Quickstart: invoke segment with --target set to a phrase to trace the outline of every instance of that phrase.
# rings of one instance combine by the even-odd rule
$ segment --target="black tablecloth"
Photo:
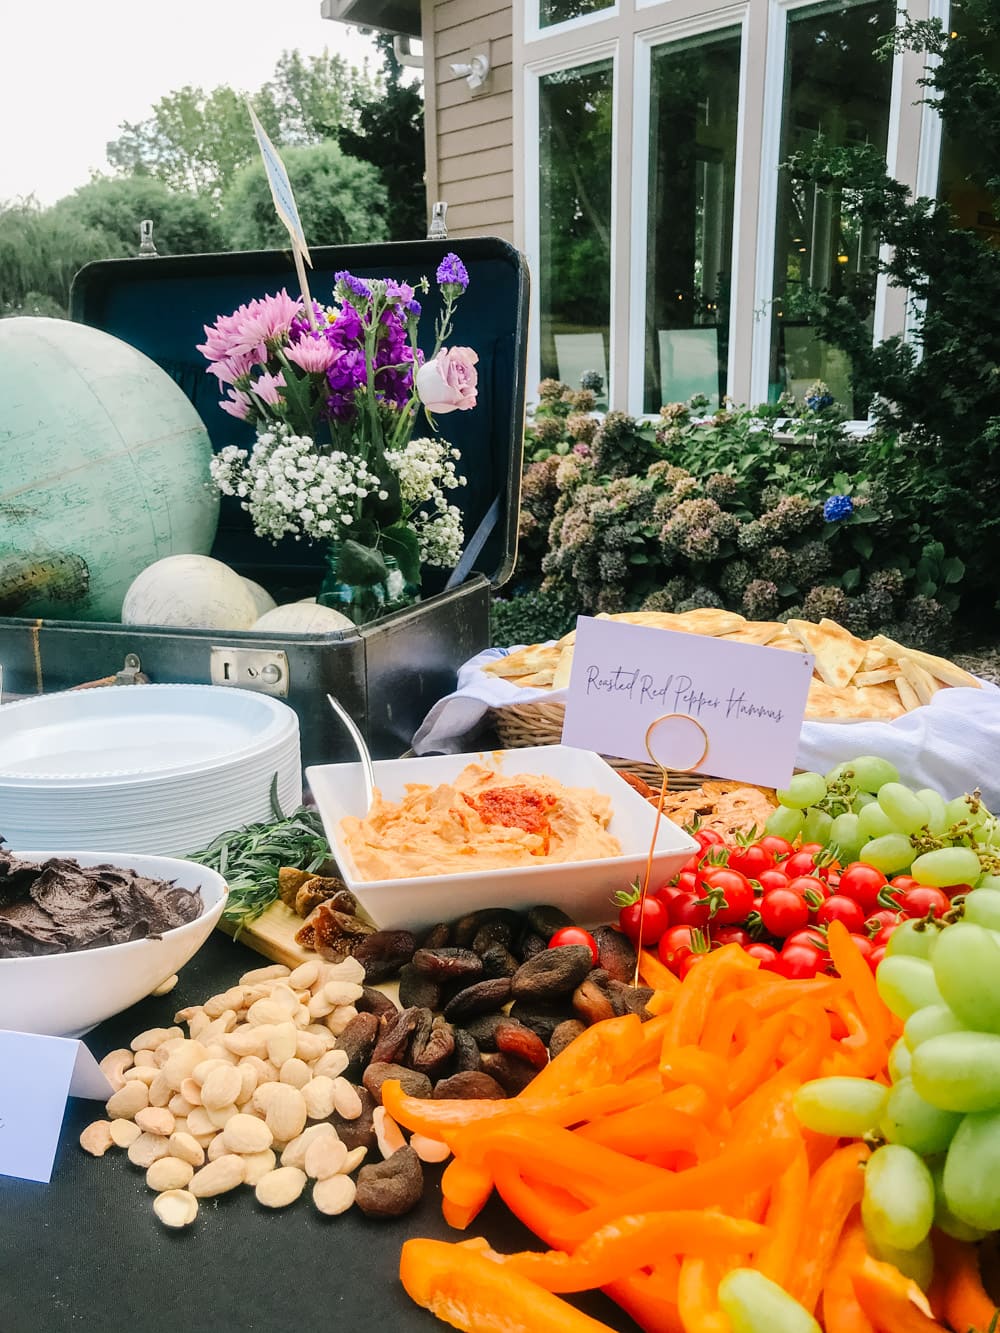
[[[410,1302],[397,1279],[401,1243],[410,1236],[460,1239],[441,1219],[439,1168],[426,1168],[427,1186],[422,1203],[408,1217],[391,1222],[372,1222],[355,1209],[337,1218],[322,1218],[305,1195],[293,1207],[273,1212],[259,1207],[247,1188],[201,1203],[197,1223],[181,1232],[168,1232],[156,1219],[143,1175],[118,1148],[95,1160],[78,1147],[79,1134],[90,1121],[104,1116],[101,1103],[70,1100],[50,1185],[0,1178],[0,1333],[268,1333],[333,1327],[353,1333],[371,1330],[439,1330],[444,1326]],[[170,1025],[175,1011],[232,985],[241,973],[266,961],[217,932],[186,968],[171,995],[147,1000],[95,1030],[85,1040],[98,1059],[148,1027]],[[537,1248],[536,1240],[494,1198],[468,1233],[485,1235],[498,1250]],[[575,1299],[579,1307],[624,1333],[637,1327],[607,1299],[597,1293]]]

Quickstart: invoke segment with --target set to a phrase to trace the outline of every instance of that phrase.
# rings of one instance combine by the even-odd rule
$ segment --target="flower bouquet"
[[[206,342],[199,347],[227,394],[219,404],[227,413],[256,427],[257,437],[250,450],[227,445],[211,463],[212,478],[223,494],[235,496],[250,515],[256,533],[275,542],[286,536],[324,545],[328,568],[318,599],[361,623],[418,597],[422,565],[454,568],[464,544],[462,513],[446,496],[466,481],[455,472],[459,453],[439,438],[412,438],[418,411],[423,409],[433,429],[434,415],[476,407],[478,355],[469,348],[444,346],[452,328],[455,305],[468,286],[468,273],[457,255],[447,254],[435,273],[442,300],[432,355],[425,359],[416,342],[421,309],[414,287],[388,279],[361,279],[344,270],[336,274],[332,306],[321,307],[282,292],[250,302],[206,329]],[[430,288],[425,278],[417,287],[425,294]]]

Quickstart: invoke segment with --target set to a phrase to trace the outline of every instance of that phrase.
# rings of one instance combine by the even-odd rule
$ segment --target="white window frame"
[[[788,17],[790,13],[814,6],[818,0],[769,0],[764,115],[761,153],[755,275],[754,322],[751,356],[751,402],[762,403],[767,400],[772,330],[777,215],[778,169],[781,158],[781,137]],[[903,82],[902,52],[894,55],[890,86],[890,105],[886,152],[886,166],[891,175],[896,175],[896,153]],[[880,277],[876,292],[873,346],[884,336],[885,278]]]
[[[614,348],[619,331],[615,327],[617,228],[615,203],[619,179],[618,157],[620,92],[619,73],[619,44],[616,38],[529,63],[524,66],[524,170],[525,248],[530,272],[540,275],[540,111],[540,80],[547,75],[611,60],[612,89],[610,258],[609,291],[609,344],[607,398],[612,403],[616,386]],[[527,384],[534,387],[541,381],[540,334],[540,279],[531,284],[529,303],[529,336],[527,354]]]
[[[554,24],[542,26],[540,20],[541,0],[526,0],[524,8],[524,40],[526,44],[555,37],[590,27],[608,20],[618,18],[621,12],[618,1],[602,9]],[[654,0],[657,4],[661,0]]]
[[[627,412],[635,416],[644,416],[645,324],[648,261],[647,246],[649,207],[648,183],[649,173],[651,68],[653,49],[690,38],[738,30],[740,39],[740,64],[737,121],[736,163],[730,291],[737,291],[740,254],[740,201],[742,189],[743,155],[747,70],[746,52],[749,23],[749,2],[743,1],[696,16],[646,29],[635,35],[634,86],[632,118],[631,204],[632,232],[629,283],[629,303]],[[732,386],[735,372],[734,301],[730,301],[728,339],[727,390]]]

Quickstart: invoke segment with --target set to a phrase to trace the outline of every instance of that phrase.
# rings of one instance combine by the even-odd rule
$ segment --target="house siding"
[[[448,204],[447,224],[450,236],[491,235],[514,239],[514,196],[512,23],[513,7],[509,0],[422,0],[422,22],[425,57],[426,175],[429,206],[441,199]],[[487,50],[492,68],[483,90],[474,91],[450,69],[452,63],[466,62],[473,53]]]

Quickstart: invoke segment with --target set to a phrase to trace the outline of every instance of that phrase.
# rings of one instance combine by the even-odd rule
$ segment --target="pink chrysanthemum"
[[[336,347],[322,337],[303,337],[300,341],[284,350],[287,358],[302,369],[311,373],[321,373],[329,370],[343,354],[344,349]]]
[[[280,371],[276,376],[264,371],[251,385],[253,393],[262,401],[271,406],[275,406],[282,401],[279,390],[285,386],[285,381]]]
[[[245,393],[239,389],[231,388],[228,397],[220,401],[219,405],[221,409],[239,420],[247,420],[250,414],[251,401]]]
[[[254,366],[264,364],[266,352],[262,346],[249,352],[230,356],[212,362],[207,369],[207,373],[216,375],[221,384],[235,384],[237,380],[249,374]]]

